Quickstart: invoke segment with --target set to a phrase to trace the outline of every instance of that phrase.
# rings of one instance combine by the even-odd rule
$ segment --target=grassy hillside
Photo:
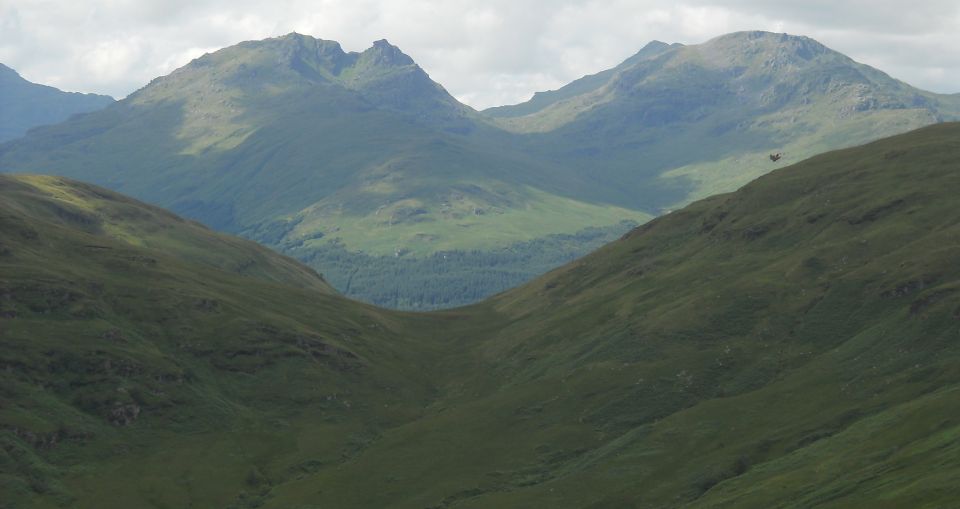
[[[959,97],[921,91],[807,38],[766,32],[740,32],[721,36],[698,45],[652,45],[611,70],[572,83],[556,91],[540,94],[524,104],[488,110],[502,127],[532,137],[548,157],[566,161],[564,165],[594,177],[593,192],[601,193],[607,203],[656,212],[720,192],[728,192],[781,165],[795,162],[828,150],[856,145],[940,121],[960,118]],[[775,166],[766,157],[772,153],[784,153],[784,158]]]
[[[765,176],[738,192],[705,200],[640,227],[622,240],[519,289],[472,308],[435,315],[455,322],[449,336],[455,352],[434,368],[434,378],[447,382],[431,414],[389,431],[352,462],[276,488],[266,507],[284,507],[309,497],[317,508],[329,503],[349,507],[947,507],[960,493],[952,481],[960,471],[954,444],[960,425],[953,410],[960,396],[956,337],[960,335],[957,257],[960,253],[960,218],[952,199],[960,189],[960,124],[939,125],[862,147],[823,155]]]
[[[0,63],[0,142],[17,138],[25,134],[29,129],[39,126],[59,123],[73,115],[101,109],[114,102],[113,98],[101,95],[63,92],[55,88],[32,83],[24,79],[14,70]]]
[[[960,124],[941,124],[860,147],[830,153],[778,170],[731,194],[712,197],[652,221],[587,257],[477,306],[429,314],[402,314],[377,310],[333,296],[306,270],[297,288],[267,280],[284,259],[268,255],[259,274],[243,274],[172,247],[146,250],[99,226],[121,202],[127,211],[150,210],[103,191],[55,179],[3,179],[2,323],[2,481],[15,506],[34,507],[570,507],[946,507],[957,499],[960,376],[956,338],[960,335],[960,213],[954,203],[960,187]],[[62,212],[61,187],[99,204],[85,222]]]
[[[358,452],[380,428],[411,419],[426,404],[432,391],[422,365],[432,359],[429,348],[411,349],[411,336],[398,334],[394,318],[337,296],[314,271],[251,242],[230,237],[103,189],[54,177],[0,177],[0,490],[1,507],[183,507],[191,504],[208,507],[248,506],[277,479],[292,477],[295,471],[339,464]]]

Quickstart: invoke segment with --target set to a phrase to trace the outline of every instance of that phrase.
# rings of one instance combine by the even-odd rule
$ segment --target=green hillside
[[[112,97],[101,95],[63,92],[55,88],[32,83],[24,79],[14,70],[0,63],[0,142],[10,140],[24,135],[29,129],[39,126],[59,123],[76,114],[98,110],[114,102]]]
[[[683,45],[676,43],[671,45],[660,41],[652,41],[638,52],[616,67],[577,79],[557,90],[542,92],[536,92],[531,99],[523,103],[512,105],[499,106],[486,109],[482,113],[495,118],[513,118],[531,115],[558,103],[569,101],[577,96],[589,94],[604,86],[621,71],[646,60],[652,59]]]
[[[482,123],[478,114],[455,100],[399,49],[382,40],[362,53],[344,53],[336,43],[294,34],[279,38],[243,43],[203,56],[166,77],[159,78],[107,110],[44,129],[0,149],[0,163],[6,171],[51,171],[97,183],[173,209],[223,231],[244,232],[255,238],[294,235],[294,239],[336,233],[351,248],[383,255],[401,247],[421,252],[449,249],[451,242],[465,248],[529,239],[532,233],[504,232],[496,239],[485,238],[500,229],[487,225],[499,220],[502,227],[524,218],[510,215],[572,209],[555,223],[539,225],[537,235],[572,232],[582,228],[647,217],[643,213],[557,196],[556,191],[566,180],[540,185],[551,166],[510,148],[509,135]],[[478,224],[482,232],[455,243],[445,231],[466,231]],[[429,234],[438,239],[426,248],[419,246]]]
[[[615,68],[576,81],[558,90],[537,94],[526,103],[487,110],[503,128],[532,136],[545,156],[564,161],[576,174],[589,173],[596,183],[591,190],[609,203],[656,213],[717,193],[731,191],[776,167],[766,157],[772,153],[784,153],[779,165],[791,163],[828,150],[856,145],[940,121],[960,118],[960,96],[921,91],[805,37],[765,32],[736,32],[696,45],[653,43]]]
[[[536,95],[530,102],[481,114],[455,100],[408,56],[384,40],[361,52],[344,52],[337,43],[297,34],[235,45],[203,56],[106,109],[32,132],[26,137],[0,146],[0,171],[58,174],[102,185],[167,208],[220,230],[245,236],[305,260],[351,296],[384,305],[416,309],[467,304],[541,274],[544,269],[569,259],[553,251],[554,240],[598,228],[609,232],[604,241],[624,234],[623,221],[639,223],[701,197],[731,190],[772,169],[830,149],[854,145],[958,116],[960,98],[920,91],[806,38],[746,31],[692,46],[653,42],[619,66],[576,81],[560,90]],[[445,254],[472,261],[441,266],[433,261]],[[587,240],[571,254],[581,256],[600,245]],[[766,155],[784,151],[784,160],[774,165]],[[446,282],[428,291],[423,278]],[[356,278],[380,284],[345,286]],[[497,265],[473,261],[503,256]],[[422,277],[405,278],[411,264]],[[344,252],[356,260],[342,264]]]
[[[954,480],[960,471],[955,441],[960,428],[954,409],[960,398],[958,369],[960,216],[954,202],[960,187],[960,124],[947,124],[814,158],[765,176],[735,193],[702,201],[638,228],[628,237],[517,290],[465,310],[434,315],[457,321],[449,336],[456,352],[435,368],[435,379],[447,381],[434,414],[389,431],[352,463],[276,488],[270,507],[283,507],[310,496],[318,508],[330,503],[348,507],[946,507],[960,495]]]
[[[348,460],[378,428],[410,420],[432,396],[422,365],[432,357],[426,347],[413,352],[410,336],[397,334],[394,320],[371,308],[339,298],[314,271],[251,242],[227,236],[103,189],[54,177],[4,177],[0,177],[0,482],[0,507],[222,507],[256,498],[275,476],[287,477],[297,464],[311,465],[317,455],[334,464]],[[283,457],[284,464],[272,465],[275,453]]]
[[[780,169],[736,191],[700,201],[641,226],[595,253],[477,306],[425,315],[381,311],[334,296],[312,272],[252,244],[228,238],[98,188],[49,177],[0,178],[0,306],[0,429],[0,480],[6,505],[16,507],[682,507],[947,507],[957,498],[959,373],[960,255],[960,125],[952,122],[820,156]]]

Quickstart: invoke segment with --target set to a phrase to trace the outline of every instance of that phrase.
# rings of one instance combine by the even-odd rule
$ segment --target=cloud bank
[[[960,4],[956,0],[912,2],[850,0],[837,1],[685,0],[671,3],[643,0],[489,0],[482,2],[455,0],[173,0],[0,0],[0,61],[18,70],[29,80],[72,91],[106,93],[119,98],[207,52],[247,40],[277,36],[294,31],[340,42],[346,50],[362,51],[375,40],[385,37],[409,54],[435,79],[461,100],[477,108],[525,101],[534,91],[554,89],[578,77],[617,65],[652,39],[693,44],[733,31],[756,29],[810,36],[837,50],[920,88],[947,93],[960,93]]]

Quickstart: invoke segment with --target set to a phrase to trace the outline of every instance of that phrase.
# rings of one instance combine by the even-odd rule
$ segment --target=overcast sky
[[[119,98],[207,52],[245,40],[266,38],[294,31],[340,42],[347,51],[362,51],[376,39],[386,38],[413,57],[431,76],[462,101],[477,108],[525,101],[534,91],[554,89],[578,77],[617,65],[652,39],[693,44],[733,31],[757,29],[811,36],[830,47],[923,89],[951,93],[960,92],[960,1],[808,0],[680,0],[673,2],[638,0],[125,0],[0,0],[0,62],[16,69],[29,80],[71,91],[106,93]]]

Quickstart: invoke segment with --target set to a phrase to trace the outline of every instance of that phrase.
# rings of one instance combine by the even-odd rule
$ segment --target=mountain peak
[[[345,52],[338,42],[293,32],[263,40],[246,41],[203,56],[165,77],[160,78],[129,97],[139,103],[175,99],[195,103],[189,110],[204,124],[213,122],[220,126],[226,125],[224,118],[238,116],[242,110],[238,97],[248,94],[247,107],[267,90],[274,96],[281,91],[304,90],[317,86],[363,91],[364,99],[380,105],[408,109],[406,101],[415,97],[430,102],[434,106],[441,103],[460,112],[460,106],[415,63],[413,59],[385,39],[378,40],[362,52]],[[207,126],[200,131],[207,131],[211,127]]]
[[[632,66],[641,61],[654,58],[674,48],[680,48],[685,45],[678,43],[669,44],[658,40],[652,40],[644,46],[636,53],[617,66],[617,68],[624,68]]]
[[[385,39],[374,41],[372,47],[366,50],[361,54],[361,58],[366,60],[373,65],[398,66],[414,65],[415,63],[413,59],[401,51],[397,46],[393,45]]]
[[[781,53],[791,54],[803,60],[809,60],[817,56],[836,53],[812,38],[784,33],[777,33],[762,31],[740,31],[716,37],[700,45],[703,48],[711,48],[726,51],[733,51],[742,55],[747,55],[757,52],[759,48],[766,48],[770,50],[775,50]]]
[[[339,42],[315,38],[311,36],[293,32],[279,38],[283,48],[280,59],[302,75],[316,79],[318,70],[322,69],[334,75],[339,74],[343,68],[350,66],[356,58],[344,52]]]
[[[641,48],[640,53],[645,51],[662,49],[671,46],[667,43],[659,40],[652,40]]]
[[[653,57],[671,49],[672,48],[683,47],[683,45],[679,43],[671,44],[657,40],[652,40],[640,49],[630,60],[634,60]]]
[[[292,32],[276,39],[292,47],[298,47],[312,50],[320,54],[329,54],[339,56],[347,55],[337,41],[321,39],[295,32]]]
[[[50,86],[33,83],[24,78],[13,68],[0,63],[0,143],[23,135],[30,129],[38,126],[58,123],[77,113],[84,113],[102,108],[113,102],[113,98],[101,95],[65,92]]]
[[[14,69],[1,63],[0,64],[0,85],[7,86],[11,86],[25,84],[29,83]]]
[[[717,36],[707,41],[705,45],[715,41],[731,40],[744,41],[762,41],[783,42],[795,39],[810,39],[805,36],[793,35],[785,33],[781,33],[758,30],[752,30],[748,31],[743,31],[733,32]]]

